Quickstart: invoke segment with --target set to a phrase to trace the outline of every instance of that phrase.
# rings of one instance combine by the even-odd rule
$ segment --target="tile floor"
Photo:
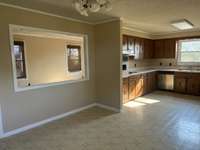
[[[135,101],[125,105],[121,113],[116,113],[95,107],[71,116],[43,126],[24,133],[0,141],[0,150],[200,150],[200,98],[196,97],[177,94],[166,92],[157,91],[155,92],[140,98]]]

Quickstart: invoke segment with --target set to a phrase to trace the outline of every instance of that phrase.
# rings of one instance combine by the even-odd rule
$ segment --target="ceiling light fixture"
[[[171,23],[171,25],[180,30],[184,30],[193,29],[194,27],[194,25],[189,21],[185,19],[177,21]]]
[[[109,0],[75,0],[73,4],[75,8],[80,14],[84,16],[88,16],[88,13],[91,12],[95,13],[96,12],[100,11],[102,9],[106,11],[110,11],[112,8],[111,4]]]

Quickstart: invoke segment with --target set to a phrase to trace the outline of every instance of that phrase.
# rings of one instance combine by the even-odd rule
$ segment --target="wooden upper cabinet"
[[[134,42],[135,40],[134,47],[135,56],[134,59],[137,60],[145,58],[144,57],[144,39],[142,38],[134,37]]]
[[[154,50],[154,41],[149,39],[144,39],[144,58],[147,59],[153,58]]]
[[[175,58],[176,48],[176,40],[174,39],[165,39],[164,42],[164,58]]]
[[[176,50],[176,40],[174,39],[162,39],[160,40],[155,40],[155,44],[154,57],[157,58],[175,58]]]
[[[132,51],[134,54],[134,49],[135,45],[134,47],[135,43],[135,39],[133,38],[134,37],[128,36],[128,51]]]
[[[127,51],[128,49],[128,36],[127,35],[123,35],[123,51]]]
[[[133,53],[131,54],[135,54],[135,55],[134,59],[137,60],[145,59],[158,58],[175,58],[176,54],[176,39],[165,39],[153,40],[137,37],[125,35],[123,35],[123,50],[127,50],[128,51]]]
[[[129,79],[128,78],[124,78],[123,81],[123,103],[127,103],[129,100]]]
[[[155,40],[155,44],[154,55],[155,58],[164,58],[164,40]]]

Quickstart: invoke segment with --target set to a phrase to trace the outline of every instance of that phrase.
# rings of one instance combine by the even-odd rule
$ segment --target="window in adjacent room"
[[[25,79],[26,77],[26,72],[25,57],[24,46],[24,42],[22,41],[14,41],[14,54],[15,58],[16,70],[17,79]]]
[[[66,33],[68,32],[50,30],[32,27],[28,27],[15,25],[10,25],[9,28],[10,34],[13,70],[14,86],[16,92],[52,86],[75,83],[84,81],[89,80],[89,71],[88,48],[88,34]]]
[[[68,45],[67,48],[68,64],[68,71],[71,72],[77,72],[81,71],[81,46],[77,45]]]
[[[193,64],[199,65],[200,63],[200,38],[195,38],[195,39],[179,40],[178,43],[178,62],[179,64],[190,65],[195,65]]]

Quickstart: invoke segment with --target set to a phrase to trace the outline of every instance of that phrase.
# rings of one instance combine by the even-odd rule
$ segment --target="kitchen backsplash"
[[[151,59],[137,60],[129,59],[128,64],[128,71],[140,70],[143,69],[159,67],[164,68],[169,68],[186,69],[200,69],[200,66],[181,66],[177,65],[177,63],[176,59]]]
[[[135,60],[129,59],[128,65],[129,63],[129,69],[145,68],[148,67],[156,67],[160,66],[167,67],[172,67],[176,66],[176,60],[174,59],[151,59],[139,60]]]

